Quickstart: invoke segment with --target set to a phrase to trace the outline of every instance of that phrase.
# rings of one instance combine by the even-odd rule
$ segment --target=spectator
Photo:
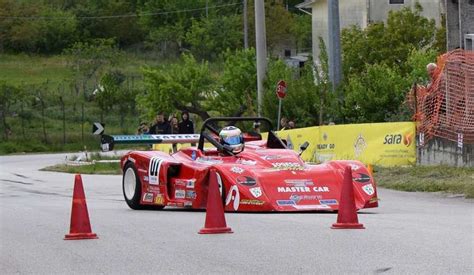
[[[170,121],[170,134],[178,134],[180,133],[178,123],[178,118],[177,120],[176,116],[173,116]]]
[[[179,134],[194,134],[194,127],[193,123],[189,118],[189,114],[187,111],[183,111],[181,115],[182,121],[178,124],[179,130]]]
[[[435,74],[436,68],[437,70],[437,65],[434,63],[429,63],[426,67],[427,72],[429,80],[428,79],[428,84],[426,86],[427,88],[431,88],[430,87],[434,81]]]
[[[291,121],[288,122],[288,129],[295,129],[295,122],[291,120]]]
[[[288,128],[288,119],[286,117],[282,117],[280,120],[280,130],[284,130]]]
[[[260,131],[260,125],[261,125],[259,121],[255,121],[253,124],[253,132],[258,133],[259,135]]]
[[[139,135],[148,134],[150,130],[148,124],[145,122],[141,122],[137,130],[137,135]]]
[[[152,134],[169,134],[170,132],[170,127],[169,123],[165,120],[165,117],[164,113],[161,112],[157,114],[156,118],[155,123],[150,129],[149,133]]]

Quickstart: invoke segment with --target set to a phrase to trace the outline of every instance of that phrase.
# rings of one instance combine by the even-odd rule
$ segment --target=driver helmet
[[[226,145],[227,145],[232,148],[232,152],[235,153],[239,153],[243,151],[244,147],[244,141],[242,133],[240,129],[234,126],[227,126],[222,129],[219,134],[220,140],[221,140],[221,144]]]

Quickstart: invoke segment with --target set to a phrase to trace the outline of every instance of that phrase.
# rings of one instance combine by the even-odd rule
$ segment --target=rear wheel
[[[123,181],[123,191],[124,197],[126,202],[129,207],[136,210],[139,209],[143,209],[143,207],[140,203],[141,193],[141,185],[136,168],[132,162],[126,164],[124,168]]]

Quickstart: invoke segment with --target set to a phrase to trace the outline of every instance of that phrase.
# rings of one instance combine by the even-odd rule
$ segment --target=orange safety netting
[[[425,138],[423,143],[434,137],[438,137],[454,141],[459,141],[459,135],[465,144],[474,144],[474,51],[467,51],[458,49],[439,56],[437,60],[437,65],[432,82],[425,86],[415,85],[408,95],[407,100],[409,104],[415,113],[413,117],[417,124],[417,133]]]

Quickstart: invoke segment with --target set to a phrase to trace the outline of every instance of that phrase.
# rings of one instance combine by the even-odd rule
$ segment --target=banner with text
[[[311,144],[302,156],[305,160],[319,163],[330,160],[343,159],[356,159],[366,164],[370,164],[384,166],[389,166],[408,165],[416,162],[416,148],[414,140],[415,134],[415,122],[396,122],[392,123],[381,123],[359,124],[335,125],[278,131],[278,136],[283,139],[287,140],[288,146],[296,151],[298,151],[301,144],[307,141]]]

